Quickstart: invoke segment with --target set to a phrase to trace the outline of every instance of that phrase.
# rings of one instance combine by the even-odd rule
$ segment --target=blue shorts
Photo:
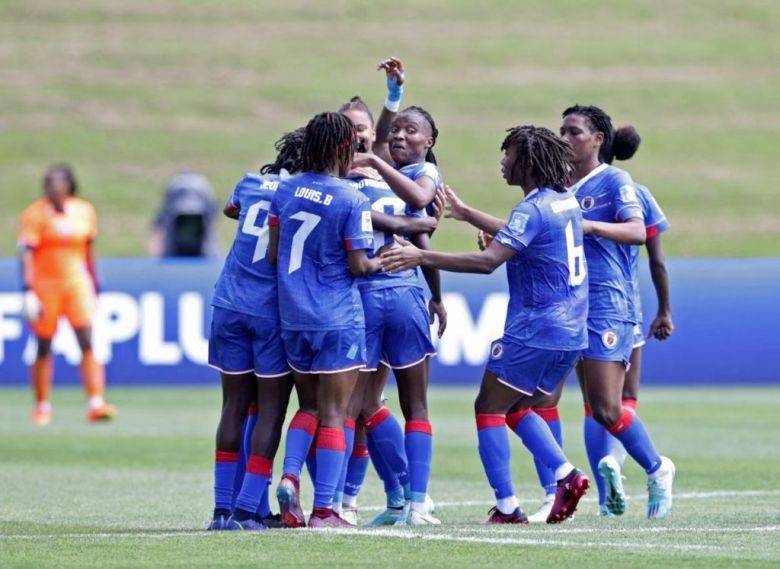
[[[363,327],[346,329],[314,331],[302,331],[282,330],[281,334],[287,354],[289,366],[299,373],[325,374],[364,368],[366,359],[365,331]]]
[[[583,358],[601,361],[615,361],[622,362],[628,367],[635,339],[634,330],[635,325],[629,322],[606,319],[589,318],[587,324],[589,345],[582,353]]]
[[[537,390],[548,395],[552,394],[560,384],[568,375],[578,360],[581,354],[580,350],[569,351],[551,350],[529,347],[510,339],[500,338],[492,343],[486,369],[498,377],[500,382],[526,395],[533,395]]]
[[[404,369],[415,365],[436,353],[431,340],[429,318],[425,297],[420,287],[402,286],[361,292],[366,324],[366,346],[367,354],[366,367],[367,371],[375,371],[380,363],[392,369]]]
[[[642,325],[640,324],[635,324],[633,331],[633,338],[632,349],[641,348],[646,344],[646,339],[643,332]]]
[[[281,337],[279,323],[271,319],[257,317],[214,306],[210,333],[208,361],[209,365],[227,374],[240,374],[252,372],[259,377],[280,377],[290,373]]]

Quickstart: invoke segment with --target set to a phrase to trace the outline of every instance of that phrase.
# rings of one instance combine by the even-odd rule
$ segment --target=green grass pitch
[[[0,567],[81,566],[241,566],[470,567],[477,566],[684,566],[689,567],[774,566],[780,561],[780,486],[777,479],[780,390],[773,388],[721,389],[646,389],[639,408],[661,451],[674,459],[678,468],[674,514],[668,520],[650,523],[644,519],[645,497],[643,473],[632,463],[626,469],[630,511],[621,519],[600,519],[591,494],[573,520],[560,527],[482,527],[492,496],[479,465],[471,406],[475,389],[435,388],[431,393],[435,454],[430,491],[444,525],[425,529],[357,529],[341,533],[277,530],[257,534],[205,533],[211,506],[213,439],[220,394],[214,389],[114,389],[110,393],[121,414],[113,424],[87,425],[82,393],[72,389],[57,390],[54,397],[54,421],[48,429],[36,429],[29,424],[30,396],[26,390],[3,389],[0,398]],[[579,465],[586,464],[581,441],[581,409],[572,384],[561,407],[568,455]],[[530,460],[517,441],[512,460],[522,506],[532,511],[541,497]],[[384,503],[379,482],[371,471],[360,499],[363,522]],[[310,485],[306,480],[304,502],[310,505]],[[391,405],[398,400],[391,391]]]
[[[507,127],[530,122],[558,129],[561,110],[576,102],[602,105],[618,124],[634,123],[645,140],[636,158],[625,165],[635,178],[652,189],[674,226],[665,239],[670,256],[776,256],[780,202],[777,198],[780,71],[780,3],[770,0],[482,0],[274,1],[266,0],[0,0],[0,225],[9,235],[0,242],[0,256],[14,253],[13,229],[23,207],[38,195],[43,169],[55,160],[73,162],[87,198],[95,202],[100,216],[100,255],[139,255],[163,186],[176,171],[192,168],[208,175],[223,201],[241,174],[272,159],[272,140],[358,93],[377,110],[384,99],[384,79],[373,67],[388,55],[401,56],[409,68],[405,103],[425,106],[436,119],[441,135],[436,148],[445,180],[475,206],[505,216],[521,195],[506,188],[499,173],[500,143]],[[449,251],[474,247],[475,233],[462,224],[446,221],[436,234],[435,248]],[[220,228],[224,247],[236,226],[222,221]]]

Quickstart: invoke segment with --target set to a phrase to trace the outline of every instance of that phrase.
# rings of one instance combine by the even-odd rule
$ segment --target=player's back
[[[513,211],[505,228],[497,237],[501,244],[506,239],[515,239],[526,246],[510,259],[507,264],[510,298],[504,334],[531,347],[561,350],[579,350],[587,345],[586,325],[588,306],[588,278],[582,243],[582,217],[577,201],[568,191],[558,192],[551,188],[541,188],[531,192]]]
[[[259,317],[278,319],[278,304],[275,266],[269,262],[267,253],[269,237],[268,228],[268,214],[273,196],[281,179],[279,175],[248,173],[238,182],[229,202],[240,211],[235,238],[215,288],[212,305]]]
[[[590,287],[590,317],[609,318],[626,321],[634,321],[633,301],[632,245],[620,243],[589,233],[584,239],[585,256],[588,264]],[[603,164],[572,186],[571,190],[578,200],[584,219],[611,223],[627,221],[632,218],[644,218],[633,180],[627,172],[607,164]]]
[[[395,194],[385,181],[368,178],[351,179],[355,186],[368,200],[372,210],[393,216],[424,216],[424,210],[415,210]],[[391,273],[380,271],[365,276],[358,279],[360,290],[375,290],[383,288],[398,286],[421,286],[415,269]],[[393,234],[384,232],[380,230],[374,230],[373,234],[374,244],[373,250],[368,252],[369,259],[375,257],[379,249],[394,242]]]
[[[372,242],[371,216],[368,201],[347,181],[324,174],[307,172],[282,181],[272,203],[272,222],[279,225],[278,260],[277,264],[280,314],[283,330],[328,330],[364,326],[362,304],[356,282],[348,267],[347,250],[368,248]]]

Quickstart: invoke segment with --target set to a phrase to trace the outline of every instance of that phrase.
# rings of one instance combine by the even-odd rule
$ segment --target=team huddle
[[[215,288],[208,361],[222,376],[223,406],[216,441],[212,530],[259,530],[276,527],[343,528],[357,525],[357,501],[370,461],[384,485],[387,507],[366,525],[439,525],[428,489],[433,451],[433,430],[428,415],[427,392],[430,358],[435,355],[430,326],[445,334],[447,321],[438,271],[489,273],[506,263],[509,301],[503,336],[493,342],[475,405],[479,455],[497,502],[486,523],[562,522],[573,515],[591,480],[564,455],[557,405],[565,379],[576,368],[585,401],[585,440],[602,516],[623,515],[627,505],[620,471],[629,454],[648,474],[648,518],[663,518],[671,511],[674,464],[659,454],[636,412],[639,364],[644,340],[637,274],[639,247],[646,244],[660,307],[649,334],[665,340],[672,332],[667,278],[659,236],[669,225],[649,191],[610,163],[633,156],[640,139],[632,127],[615,130],[608,115],[598,107],[577,105],[564,110],[560,136],[539,126],[510,127],[502,144],[502,173],[507,184],[521,188],[525,198],[503,219],[469,207],[442,180],[433,151],[439,133],[430,114],[416,105],[400,110],[405,72],[399,59],[390,58],[379,65],[387,74],[388,95],[378,120],[357,96],[333,112],[323,112],[276,142],[277,160],[242,178],[225,207],[225,214],[238,222],[235,240]],[[518,435],[534,459],[545,499],[539,511],[528,517],[520,507],[513,488],[507,427]],[[432,237],[443,212],[479,229],[479,251],[453,255],[432,250]],[[300,404],[285,433],[283,472],[275,491],[280,512],[272,515],[270,504],[272,469],[293,387]],[[404,427],[384,404],[383,391],[390,369],[395,376]],[[305,517],[300,492],[304,465],[314,484],[312,515]]]

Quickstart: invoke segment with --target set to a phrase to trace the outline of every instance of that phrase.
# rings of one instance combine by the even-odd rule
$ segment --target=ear
[[[425,148],[428,149],[432,148],[433,144],[434,146],[434,141],[433,137],[427,137],[425,143]]]

